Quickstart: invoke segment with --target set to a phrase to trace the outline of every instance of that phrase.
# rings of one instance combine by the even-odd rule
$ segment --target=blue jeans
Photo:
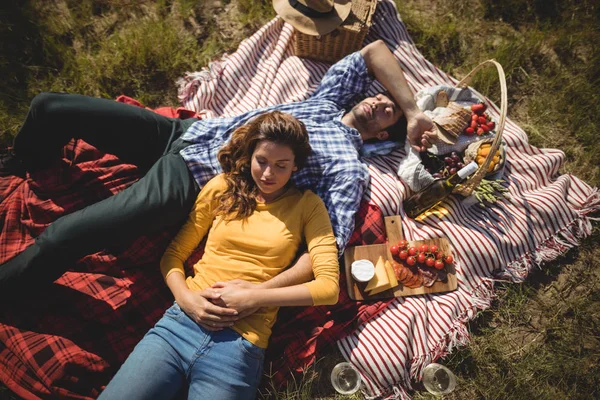
[[[254,399],[262,373],[265,349],[255,346],[230,328],[215,332],[205,330],[188,317],[176,302],[137,345],[120,369],[101,394],[99,399],[169,399],[174,397],[184,389],[184,385],[188,387],[188,399],[211,399],[215,400],[228,399]]]

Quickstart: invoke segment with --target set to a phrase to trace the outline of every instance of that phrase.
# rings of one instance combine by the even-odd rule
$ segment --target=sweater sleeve
[[[308,192],[309,201],[307,201],[306,214],[304,229],[304,234],[313,268],[314,280],[304,284],[310,291],[314,305],[331,305],[337,303],[339,294],[339,263],[338,263],[336,242],[327,210],[322,200],[312,192]]]
[[[184,264],[207,233],[214,219],[213,211],[217,204],[217,198],[226,189],[226,184],[222,174],[209,181],[200,192],[191,211],[187,220],[173,240],[170,243],[160,261],[160,268],[165,281],[169,275],[175,272],[179,272],[185,275]]]

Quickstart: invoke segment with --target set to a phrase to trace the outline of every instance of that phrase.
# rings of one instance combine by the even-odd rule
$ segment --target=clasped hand
[[[198,324],[209,331],[216,331],[233,326],[234,322],[254,313],[259,309],[252,304],[252,291],[256,289],[256,285],[250,283],[242,280],[234,280],[226,282],[217,282],[210,288],[199,291],[188,290],[182,298],[178,299],[178,303],[184,312]]]

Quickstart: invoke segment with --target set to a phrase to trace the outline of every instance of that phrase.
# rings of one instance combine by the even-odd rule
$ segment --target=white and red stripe
[[[493,291],[492,280],[500,278],[518,281],[524,278],[529,268],[558,254],[555,248],[566,249],[591,231],[590,222],[586,215],[600,207],[599,193],[574,176],[557,174],[564,160],[564,152],[552,149],[539,149],[529,145],[525,132],[508,119],[503,135],[507,148],[507,165],[505,176],[511,198],[492,208],[481,209],[463,206],[459,199],[452,199],[445,204],[452,212],[443,218],[432,217],[421,223],[403,217],[404,235],[411,240],[444,236],[450,240],[455,254],[459,287],[455,292],[395,299],[387,309],[338,343],[341,353],[359,369],[365,383],[366,397],[384,396],[409,399],[410,378],[418,378],[423,367],[469,339],[464,323],[475,316],[477,309],[489,307]],[[238,115],[256,108],[306,99],[315,89],[329,65],[293,56],[293,29],[276,17],[251,37],[241,43],[237,51],[203,71],[189,74],[181,80],[179,96],[183,106],[210,117]],[[388,0],[379,2],[372,27],[364,43],[383,38],[403,67],[408,83],[414,91],[440,84],[455,85],[458,81],[437,68],[419,53],[398,16],[394,3]],[[398,180],[396,172],[404,151],[396,150],[392,154],[365,159],[371,173],[371,186],[364,198],[380,207],[385,215],[403,214],[401,202],[408,190],[407,186]],[[487,99],[490,113],[497,121],[501,110]],[[374,84],[368,94],[375,94],[381,86]]]

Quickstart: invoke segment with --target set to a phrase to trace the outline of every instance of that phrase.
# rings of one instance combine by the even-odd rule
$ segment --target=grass
[[[274,15],[270,1],[234,0],[209,1],[185,0],[4,0],[0,6],[0,128],[2,146],[9,144],[25,116],[30,100],[40,91],[54,90],[112,98],[125,93],[152,107],[177,104],[175,80],[187,71],[197,70],[224,52],[230,52]],[[598,129],[600,125],[600,5],[590,0],[504,0],[465,0],[396,1],[401,15],[419,50],[432,62],[459,79],[484,59],[495,58],[506,70],[509,99],[509,116],[524,128],[533,146],[560,148],[566,154],[562,172],[575,174],[593,186],[600,186]],[[447,399],[584,399],[600,397],[600,246],[600,232],[597,224],[593,235],[563,257],[533,272],[523,285],[497,284],[498,299],[469,324],[471,344],[440,361],[457,373],[459,387]],[[329,383],[328,373],[343,356],[333,347],[318,363],[283,392],[266,387],[263,398],[339,399]],[[479,73],[472,85],[496,101],[500,95],[494,71]],[[10,398],[12,392],[0,386],[0,398]],[[423,392],[416,392],[415,399],[435,398]]]

